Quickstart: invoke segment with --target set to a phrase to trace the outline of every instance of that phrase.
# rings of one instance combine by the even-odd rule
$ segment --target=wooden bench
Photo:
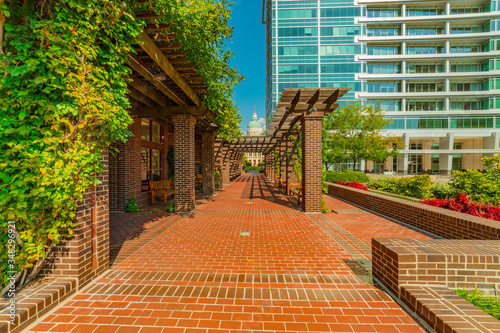
[[[152,205],[154,205],[154,200],[155,194],[162,193],[163,193],[164,204],[166,205],[166,200],[168,196],[174,195],[174,190],[171,179],[167,179],[169,180],[153,181],[149,181],[151,194],[152,196]]]
[[[289,184],[289,195],[292,196],[297,196],[297,204],[300,205],[302,193],[302,184]]]

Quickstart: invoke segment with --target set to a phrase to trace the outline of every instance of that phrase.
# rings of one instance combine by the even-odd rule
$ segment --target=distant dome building
[[[263,126],[257,119],[257,115],[255,110],[254,109],[253,120],[248,124],[247,129],[247,136],[262,136],[263,134]],[[254,166],[258,166],[263,163],[263,158],[262,153],[254,152],[248,152],[244,154],[247,158],[253,167]]]
[[[263,135],[263,127],[261,123],[257,120],[257,116],[256,111],[254,111],[253,118],[253,120],[248,124],[247,129],[247,135],[250,136],[259,136]]]

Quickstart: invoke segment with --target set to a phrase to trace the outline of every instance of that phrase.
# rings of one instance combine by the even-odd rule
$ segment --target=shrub
[[[370,180],[368,176],[361,172],[349,170],[344,170],[346,171],[326,172],[325,173],[325,181],[334,183],[341,182],[353,182],[366,183]]]
[[[221,186],[220,181],[221,175],[220,171],[216,171],[214,175],[214,181],[215,189],[220,189],[220,184]]]
[[[392,193],[397,193],[397,186],[398,178],[394,177],[383,177],[374,180],[370,180],[367,185],[368,187],[369,188]]]
[[[167,205],[166,210],[171,213],[174,213],[175,211],[175,205],[173,201],[168,204],[170,205]]]
[[[428,199],[432,197],[431,186],[433,185],[429,175],[425,174],[411,177],[404,177],[400,178],[392,177],[388,177],[380,178],[376,180],[372,180],[368,183],[368,187],[374,189],[396,194],[413,197]]]
[[[264,167],[262,166],[244,166],[243,169],[246,170],[264,170]]]
[[[141,211],[138,206],[135,198],[131,198],[128,202],[125,211],[128,213],[136,213]]]
[[[431,198],[432,196],[431,190],[432,182],[428,174],[416,175],[418,176],[400,178],[397,184],[397,194],[413,197],[427,199]]]
[[[322,200],[322,213],[326,213],[330,210],[329,209],[323,197]]]
[[[364,185],[360,183],[356,182],[337,182],[336,184],[350,187],[362,190],[368,190],[368,188]]]
[[[453,178],[451,184],[451,186],[456,193],[463,193],[470,197],[474,201],[484,203],[490,203],[495,204],[500,203],[500,180],[491,173],[484,174],[477,170],[467,170],[465,171],[453,171]]]
[[[454,197],[457,195],[455,190],[453,189],[449,183],[443,182],[434,182],[431,187],[431,191],[433,196],[438,199],[446,199]]]
[[[448,199],[443,199],[425,200],[421,201],[421,203],[437,207],[448,209],[454,211],[485,218],[493,220],[500,221],[500,207],[490,206],[483,204],[479,203],[479,204],[472,201],[463,193],[460,193],[456,198]]]
[[[500,299],[497,297],[493,297],[485,294],[481,292],[476,289],[470,292],[464,289],[460,290],[454,290],[455,293],[466,300],[492,316],[500,321]]]

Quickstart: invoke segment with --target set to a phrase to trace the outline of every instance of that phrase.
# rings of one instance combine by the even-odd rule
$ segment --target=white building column
[[[409,156],[409,154],[405,152],[401,153],[403,154],[397,156],[398,160],[398,168],[397,172],[406,175],[408,174]],[[406,133],[404,133],[401,140],[404,142],[405,146],[404,150],[409,150],[409,145],[410,139],[409,135]]]
[[[493,132],[495,133],[491,133],[491,136],[482,138],[482,148],[485,149],[494,149],[498,151],[500,151],[500,132]],[[498,153],[494,154],[488,153],[483,155],[488,156],[498,155]]]
[[[445,175],[451,175],[452,165],[453,155],[450,153],[439,153],[439,164],[440,174]],[[453,133],[448,133],[446,137],[439,137],[439,148],[445,150],[453,150],[454,137]]]
[[[365,173],[366,173],[366,161],[364,160],[360,160],[359,162],[360,172]]]

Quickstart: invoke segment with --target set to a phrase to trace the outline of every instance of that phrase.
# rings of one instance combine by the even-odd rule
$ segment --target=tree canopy
[[[395,156],[398,154],[397,150],[402,144],[399,137],[390,135],[383,128],[392,123],[392,120],[385,118],[382,110],[378,107],[370,104],[352,103],[336,109],[333,113],[325,117],[323,124],[323,162],[327,168],[333,163],[339,163],[353,161],[353,171],[358,160],[369,160],[379,162],[383,161],[390,156]]]

